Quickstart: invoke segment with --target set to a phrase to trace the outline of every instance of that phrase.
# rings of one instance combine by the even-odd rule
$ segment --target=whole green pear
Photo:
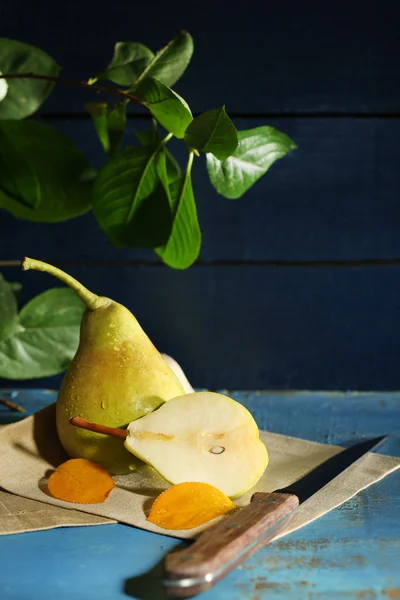
[[[182,384],[164,359],[154,346],[133,315],[126,307],[108,298],[95,295],[70,276],[54,266],[26,257],[22,263],[23,270],[33,269],[50,273],[71,287],[85,303],[86,309],[81,322],[79,347],[63,379],[56,402],[56,423],[58,435],[62,445],[69,456],[85,458],[96,462],[113,474],[126,473],[136,468],[140,462],[115,438],[74,427],[69,423],[72,416],[80,416],[90,421],[117,428],[126,428],[129,423],[153,411],[166,401],[184,393]]]

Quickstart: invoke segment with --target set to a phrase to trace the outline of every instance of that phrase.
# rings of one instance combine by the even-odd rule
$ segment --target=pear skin
[[[73,458],[85,458],[96,462],[112,474],[123,474],[135,469],[141,463],[115,438],[71,426],[68,419],[77,415],[90,421],[117,428],[126,428],[129,423],[153,411],[171,398],[184,394],[184,389],[178,378],[154,346],[132,313],[124,306],[108,298],[96,296],[71,277],[54,267],[33,259],[25,258],[22,265],[23,270],[34,269],[44,271],[54,275],[74,289],[87,306],[81,324],[79,347],[63,379],[56,402],[56,421],[58,436],[67,454]]]

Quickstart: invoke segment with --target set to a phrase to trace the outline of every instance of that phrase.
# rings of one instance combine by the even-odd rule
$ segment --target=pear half
[[[228,397],[214,392],[197,392],[171,399],[155,411],[129,424],[125,447],[135,455],[153,467],[164,478],[172,484],[197,481],[212,484],[231,498],[242,495],[260,479],[268,464],[268,455],[266,447],[260,439],[257,425],[249,411],[243,405]]]

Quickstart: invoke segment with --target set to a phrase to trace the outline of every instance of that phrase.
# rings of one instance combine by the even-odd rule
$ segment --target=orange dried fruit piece
[[[48,491],[55,498],[69,502],[87,504],[95,504],[104,502],[114,487],[114,482],[110,474],[98,464],[86,459],[78,458],[68,460],[57,467],[48,480]]]
[[[165,529],[177,530],[190,529],[203,524],[236,508],[232,501],[225,494],[215,487],[207,483],[197,482],[185,482],[174,485],[163,492],[154,500],[147,520]]]

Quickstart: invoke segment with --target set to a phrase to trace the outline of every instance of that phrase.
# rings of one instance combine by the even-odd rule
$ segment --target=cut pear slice
[[[268,464],[268,455],[266,447],[260,439],[257,425],[249,411],[243,405],[228,397],[214,392],[197,392],[173,398],[153,412],[129,424],[125,447],[136,456],[150,465],[164,478],[172,484],[197,481],[211,484],[232,498],[242,495],[260,479]]]

